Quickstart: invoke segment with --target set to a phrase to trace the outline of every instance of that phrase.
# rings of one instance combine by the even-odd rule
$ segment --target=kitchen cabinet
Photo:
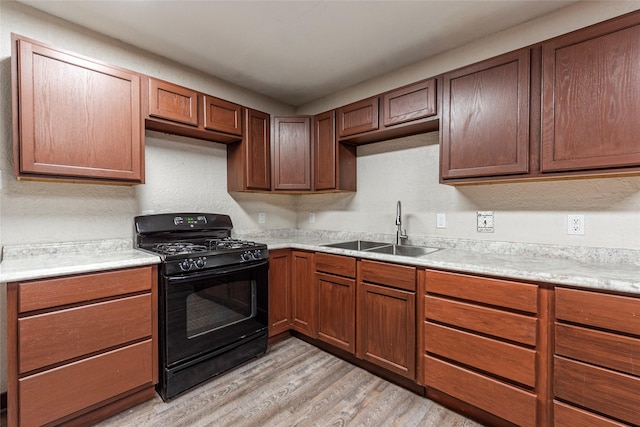
[[[359,274],[357,293],[358,302],[357,313],[358,334],[357,339],[357,356],[361,358],[407,378],[415,379],[416,343],[416,318],[415,303],[416,281],[416,268],[360,259],[358,264]]]
[[[398,138],[426,132],[439,130],[438,101],[437,91],[439,78],[430,78],[386,92],[382,94],[347,105],[337,109],[338,138],[341,142],[358,145]]]
[[[145,77],[145,95],[146,103],[145,125],[148,129],[227,144],[239,141],[243,137],[242,114],[242,106],[171,83],[150,77]]]
[[[356,325],[355,321],[356,299],[356,258],[320,253],[315,254],[315,277],[318,294],[317,300],[318,306],[318,313],[317,334],[319,339],[353,354],[355,353],[355,347]]]
[[[640,13],[634,13],[561,36],[542,44],[542,93],[543,97],[541,167],[542,172],[580,171],[617,169],[621,172],[630,167],[637,171],[640,164],[640,145],[637,138],[640,133],[640,66]]]
[[[291,324],[291,250],[287,249],[275,250],[269,252],[269,303],[268,307],[269,327],[269,338],[290,330]]]
[[[267,191],[271,189],[271,154],[270,141],[271,135],[269,114],[245,107],[244,138],[239,142],[227,145],[227,186],[229,192],[240,191]]]
[[[275,116],[274,121],[273,162],[273,190],[304,191],[310,191],[312,186],[311,177],[311,118],[307,116]]]
[[[8,374],[8,421],[10,426],[56,424],[61,422],[92,423],[153,397],[158,374],[157,353],[157,266],[152,266],[24,282],[9,283],[7,288]]]
[[[558,287],[555,291],[555,310],[554,393],[554,426],[594,425],[622,425],[619,423],[640,424],[640,407],[637,400],[640,395],[640,376],[635,361],[640,355],[640,302],[638,298]]]
[[[549,388],[547,381],[549,377],[546,336],[548,294],[536,285],[450,273],[426,270],[420,273],[419,323],[420,383],[427,387],[428,397],[431,389],[445,394],[519,426],[546,425]]]
[[[141,109],[141,75],[68,52],[56,49],[14,34],[12,36],[14,173],[18,179],[30,179],[113,182],[117,183],[136,184],[144,182],[144,132]]]
[[[463,178],[525,174],[529,171],[530,115],[529,101],[530,91],[530,62],[531,50],[526,48],[443,74],[443,100],[442,104],[440,168],[441,182],[454,178]]]
[[[356,146],[337,142],[336,136],[335,109],[314,116],[313,161],[314,191],[356,191],[357,183],[357,177]]]
[[[291,317],[292,329],[313,338],[317,338],[317,289],[314,274],[314,253],[302,251],[292,251],[291,258],[292,279],[291,292]]]

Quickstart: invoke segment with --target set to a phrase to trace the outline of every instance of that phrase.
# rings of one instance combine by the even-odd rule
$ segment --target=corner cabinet
[[[14,174],[20,179],[88,180],[134,184],[144,182],[144,129],[141,110],[141,76],[133,72],[101,63],[84,57],[52,48],[14,34],[12,38],[13,97]]]
[[[55,425],[62,423],[91,424],[154,397],[158,373],[157,356],[157,266],[144,267],[8,284],[7,290],[8,372],[8,426]]]
[[[270,115],[253,109],[245,108],[244,133],[243,139],[239,142],[227,145],[227,186],[229,192],[238,191],[269,191],[271,187],[271,155],[270,140],[271,136],[270,125]]]
[[[441,128],[440,166],[441,182],[453,178],[460,178],[523,174],[529,172],[529,133],[530,49],[522,49],[477,64],[444,74]]]
[[[622,171],[630,166],[637,170],[640,165],[640,144],[638,140],[640,133],[640,43],[640,13],[634,13],[550,40],[542,44],[542,94],[543,98],[541,168],[542,172],[577,171],[597,169],[618,168]]]

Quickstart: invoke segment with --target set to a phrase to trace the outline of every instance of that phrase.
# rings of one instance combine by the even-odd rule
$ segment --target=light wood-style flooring
[[[425,398],[399,387],[296,338],[289,338],[270,347],[267,354],[208,382],[166,403],[157,396],[151,400],[98,424],[101,427],[142,426],[234,426],[393,426],[474,427],[479,425]]]

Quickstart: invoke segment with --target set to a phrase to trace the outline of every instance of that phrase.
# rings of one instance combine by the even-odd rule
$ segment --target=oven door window
[[[207,286],[188,295],[186,299],[186,330],[187,338],[191,339],[238,323],[256,317],[257,311],[256,281],[241,280],[210,287]]]

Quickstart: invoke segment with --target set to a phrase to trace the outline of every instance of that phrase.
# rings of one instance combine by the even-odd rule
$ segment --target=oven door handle
[[[193,278],[202,279],[211,278],[245,271],[269,265],[267,264],[270,262],[266,259],[254,263],[237,265],[204,272],[194,272],[190,274],[182,276],[171,276],[166,278],[171,282],[180,282],[195,279]]]

